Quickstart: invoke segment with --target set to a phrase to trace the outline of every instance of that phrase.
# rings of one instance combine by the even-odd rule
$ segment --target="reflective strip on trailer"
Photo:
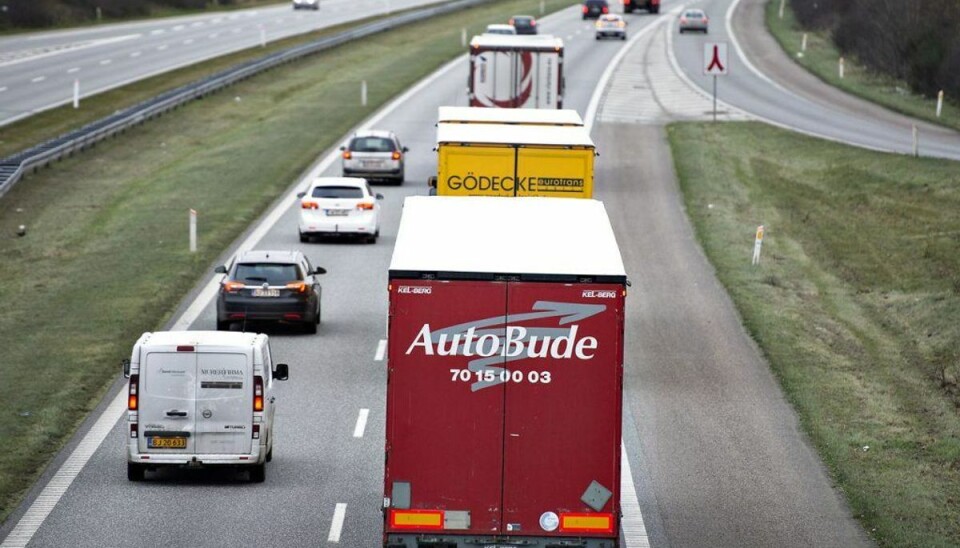
[[[391,510],[390,515],[390,524],[392,528],[425,529],[438,530],[443,529],[443,512],[438,510]]]
[[[601,514],[583,513],[564,513],[560,515],[560,532],[613,533],[613,515],[608,513]]]

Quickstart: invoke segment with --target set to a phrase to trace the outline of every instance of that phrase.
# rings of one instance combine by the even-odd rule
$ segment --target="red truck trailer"
[[[470,69],[468,81],[468,95],[471,107],[528,108],[562,109],[564,88],[563,63],[563,40],[549,35],[513,35],[483,34],[473,37],[470,44]]]
[[[617,548],[620,520],[620,466],[625,270],[603,203],[591,199],[458,197],[411,197],[406,199],[389,275],[388,369],[383,541],[386,548],[459,548],[533,546],[540,548]]]

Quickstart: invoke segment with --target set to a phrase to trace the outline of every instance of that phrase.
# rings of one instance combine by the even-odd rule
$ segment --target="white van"
[[[128,399],[129,434],[127,448],[127,474],[130,481],[144,480],[144,471],[172,465],[181,466],[229,465],[248,468],[251,482],[263,482],[265,477],[265,463],[272,459],[275,399],[272,393],[274,381],[287,380],[288,364],[273,364],[266,334],[212,331],[145,332],[134,346],[130,360],[124,362],[124,375],[129,378]]]

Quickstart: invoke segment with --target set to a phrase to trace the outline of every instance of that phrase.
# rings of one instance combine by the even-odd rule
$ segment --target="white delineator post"
[[[467,45],[467,29],[462,27],[461,32],[461,47],[466,47]]]
[[[361,84],[361,105],[366,107],[367,103],[367,84],[366,80],[363,80]]]
[[[807,41],[808,37],[807,33],[803,33],[802,35],[801,48],[801,52],[805,52],[807,48]]]
[[[753,255],[752,260],[752,265],[758,265],[760,261],[760,257],[763,238],[764,232],[764,226],[760,224],[757,228],[755,239],[755,243]]]
[[[936,110],[936,117],[941,117],[944,95],[944,91],[940,90],[938,94]]]
[[[197,212],[193,209],[189,209],[189,244],[190,252],[193,253],[197,251]]]
[[[780,1],[778,17],[782,20],[784,16],[785,0]]]
[[[263,49],[266,45],[266,32],[264,27],[261,23],[261,25],[259,25],[260,37],[261,46]]]
[[[918,129],[915,123],[912,127],[913,154],[915,157],[919,156],[919,138]]]
[[[845,65],[844,58],[841,56],[839,59],[838,66],[838,70],[839,78],[843,79],[845,74],[844,65]]]
[[[73,87],[73,108],[78,110],[79,106],[79,101],[80,97],[79,90],[79,80],[75,79]]]
[[[540,7],[540,15],[543,15],[545,12],[545,0],[540,0],[539,9]]]

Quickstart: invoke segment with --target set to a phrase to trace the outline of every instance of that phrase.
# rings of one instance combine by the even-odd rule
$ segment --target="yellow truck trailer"
[[[585,127],[579,126],[514,125],[487,123],[448,123],[438,123],[438,172],[436,193],[441,196],[526,196],[588,198],[593,197],[593,176],[595,147]]]

